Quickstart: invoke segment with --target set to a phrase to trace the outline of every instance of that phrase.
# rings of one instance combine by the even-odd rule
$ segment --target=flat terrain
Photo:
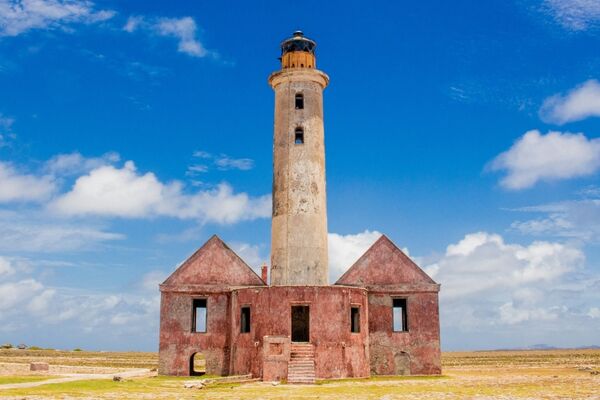
[[[0,389],[0,399],[67,399],[74,398],[97,399],[257,399],[376,399],[380,400],[409,399],[600,399],[600,350],[504,351],[482,352],[452,352],[443,354],[443,377],[381,377],[359,380],[327,381],[308,386],[280,385],[259,382],[243,383],[212,383],[201,389],[185,389],[185,382],[199,382],[202,378],[153,377],[125,378],[120,381],[109,379],[87,379],[88,374],[110,374],[124,371],[156,368],[157,358],[155,353],[69,352],[56,351],[0,350],[0,385],[39,382],[50,378],[79,376],[82,380],[15,389]],[[50,371],[43,373],[31,373],[28,366],[30,361],[43,361],[50,364]]]

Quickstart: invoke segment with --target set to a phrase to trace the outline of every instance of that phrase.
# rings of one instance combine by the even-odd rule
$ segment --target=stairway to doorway
[[[309,343],[292,343],[291,344],[290,360],[288,364],[288,383],[295,384],[315,384],[315,361],[314,346]]]

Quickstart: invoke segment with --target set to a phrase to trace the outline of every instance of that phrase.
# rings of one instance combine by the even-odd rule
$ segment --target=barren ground
[[[257,382],[244,384],[213,384],[200,389],[184,389],[184,382],[197,381],[203,378],[154,377],[129,378],[116,382],[109,379],[89,380],[50,384],[30,388],[0,389],[0,399],[67,399],[74,398],[97,399],[237,399],[241,398],[258,399],[379,399],[383,400],[406,399],[600,399],[600,350],[557,350],[545,351],[452,352],[443,354],[443,377],[380,377],[363,380],[326,381],[306,386],[284,385],[274,386],[268,383]],[[104,374],[136,369],[156,367],[157,357],[155,353],[71,352],[52,351],[0,350],[0,385],[27,382],[34,382],[76,374]],[[50,363],[50,371],[43,373],[31,373],[28,366],[30,361],[44,361]]]

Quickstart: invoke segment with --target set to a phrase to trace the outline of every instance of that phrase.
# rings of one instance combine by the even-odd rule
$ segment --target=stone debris
[[[201,382],[185,382],[184,384],[184,388],[189,389],[203,389],[205,385]]]

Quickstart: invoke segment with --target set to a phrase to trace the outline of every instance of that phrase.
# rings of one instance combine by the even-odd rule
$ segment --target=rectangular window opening
[[[407,314],[407,303],[406,299],[396,298],[393,301],[393,331],[397,332],[401,332],[408,331]]]
[[[304,109],[304,101],[303,94],[299,93],[300,94],[296,94],[295,99],[295,108],[298,109]]]
[[[192,331],[194,332],[205,333],[207,330],[207,299],[193,299],[193,327]]]
[[[295,144],[304,144],[304,131],[301,129],[297,129],[295,132]]]
[[[351,322],[351,332],[354,333],[359,333],[360,331],[360,308],[358,307],[351,307],[351,316],[350,314]]]
[[[250,307],[242,307],[241,310],[240,325],[240,329],[241,333],[248,333],[250,332],[251,322],[251,318]]]

